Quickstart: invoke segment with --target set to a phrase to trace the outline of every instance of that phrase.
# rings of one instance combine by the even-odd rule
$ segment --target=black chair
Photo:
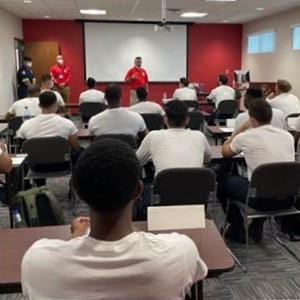
[[[8,133],[9,151],[10,153],[14,152],[12,151],[13,147],[16,154],[18,152],[19,148],[20,145],[18,140],[15,139],[16,133],[23,123],[23,117],[19,116],[16,116],[9,120],[8,125]]]
[[[150,113],[148,114],[141,114],[144,120],[148,130],[151,131],[155,130],[159,130],[163,128],[164,128],[164,124],[163,119],[161,115],[156,113]]]
[[[222,123],[226,122],[226,119],[234,118],[236,116],[238,109],[238,104],[236,100],[224,100],[219,103],[217,110],[215,114],[216,116],[215,121],[219,126],[221,122]]]
[[[203,114],[199,111],[191,111],[193,112],[188,112],[189,119],[190,119],[189,123],[186,127],[191,129],[192,130],[201,130],[202,132],[204,123],[204,118]]]
[[[135,137],[131,135],[127,134],[105,134],[107,135],[102,135],[95,137],[96,138],[92,141],[97,141],[106,138],[114,138],[123,141],[133,148],[133,149],[137,149],[137,143]]]
[[[97,102],[83,102],[85,103],[81,103],[79,109],[81,116],[81,118],[82,122],[86,123],[89,122],[90,118],[95,115],[105,110],[105,105],[101,103]]]
[[[76,210],[77,204],[77,200],[73,188],[72,173],[73,165],[72,167],[71,153],[69,143],[67,140],[61,137],[57,136],[58,137],[52,137],[34,138],[25,140],[22,146],[22,152],[28,154],[27,163],[29,168],[27,173],[24,178],[24,180],[31,180],[69,176],[71,177],[70,186],[71,198],[74,202],[74,215]]]
[[[226,226],[227,213],[230,205],[235,205],[239,208],[244,220],[246,243],[246,260],[247,268],[243,267],[241,263],[235,258],[245,273],[247,271],[249,262],[248,251],[249,244],[248,225],[248,219],[264,218],[268,218],[272,235],[279,244],[300,261],[296,254],[277,236],[273,234],[272,218],[279,216],[288,216],[298,214],[300,214],[300,211],[293,207],[285,209],[263,211],[255,209],[249,207],[249,200],[254,198],[268,200],[266,201],[271,201],[275,199],[286,199],[292,197],[296,200],[296,198],[300,191],[300,163],[296,162],[282,162],[278,163],[270,163],[261,165],[254,170],[250,181],[246,203],[244,204],[238,201],[228,201],[227,206],[225,220],[225,224]]]
[[[167,169],[160,172],[156,175],[153,186],[153,195],[159,195],[157,201],[152,200],[152,204],[165,206],[170,205],[189,205],[202,204],[206,207],[209,200],[215,201],[216,179],[215,174],[211,169],[205,168],[174,168],[172,169]]]
[[[196,100],[183,100],[183,102],[187,105],[188,109],[188,111],[194,111],[198,110],[199,106],[198,101]]]

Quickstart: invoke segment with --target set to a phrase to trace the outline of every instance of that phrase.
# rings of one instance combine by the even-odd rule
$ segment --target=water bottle
[[[23,122],[31,118],[30,112],[27,105],[26,107],[25,105],[23,117]]]
[[[14,224],[14,228],[17,228],[24,227],[24,223],[20,214],[18,210],[19,209],[13,209],[12,212]]]

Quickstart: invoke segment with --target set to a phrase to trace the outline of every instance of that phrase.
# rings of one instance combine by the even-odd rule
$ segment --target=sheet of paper
[[[184,205],[180,206],[160,206],[148,207],[148,231],[165,230],[185,229],[200,228],[205,228],[205,212],[204,205]]]
[[[14,157],[12,158],[13,166],[17,166],[21,164],[22,164],[22,163],[24,160],[26,156],[16,156],[18,157]]]
[[[229,132],[230,133],[234,131],[234,128],[230,127],[223,127],[221,128],[220,126],[220,130],[224,132]]]

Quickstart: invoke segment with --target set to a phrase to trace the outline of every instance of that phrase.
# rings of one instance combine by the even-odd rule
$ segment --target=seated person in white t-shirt
[[[156,174],[165,169],[174,168],[202,167],[204,162],[209,162],[211,157],[210,147],[206,138],[202,132],[195,130],[185,129],[185,126],[189,123],[188,110],[186,104],[182,101],[178,100],[169,101],[166,111],[168,130],[151,131],[145,138],[137,151],[137,156],[142,166],[146,164],[151,159],[154,165]]]
[[[90,217],[79,217],[73,221],[69,240],[47,239],[42,239],[34,243],[24,255],[21,268],[22,278],[22,289],[24,296],[30,299],[93,299],[102,300],[184,299],[193,284],[207,276],[207,267],[199,256],[199,252],[194,243],[189,237],[178,233],[164,234],[156,234],[140,231],[135,231],[132,221],[132,205],[140,196],[143,188],[140,179],[140,168],[139,163],[132,149],[124,142],[114,139],[105,139],[92,143],[80,157],[75,168],[74,177],[75,187],[79,197],[89,205]]]
[[[23,116],[27,114],[28,114],[32,117],[37,115],[41,113],[41,110],[39,106],[39,97],[41,90],[39,86],[35,84],[28,86],[28,97],[14,102],[9,109],[5,117],[5,120],[8,121],[14,117],[17,116]]]
[[[106,104],[105,97],[104,93],[103,92],[96,89],[96,82],[94,78],[89,77],[86,82],[88,89],[80,94],[79,99],[79,103],[92,102],[97,102],[101,103]]]
[[[95,136],[110,134],[126,134],[131,135],[135,137],[137,136],[142,140],[148,132],[146,125],[142,117],[138,113],[132,112],[125,108],[120,107],[121,103],[122,94],[121,89],[117,84],[111,84],[106,87],[105,93],[105,98],[108,104],[108,108],[104,111],[92,117],[89,122],[88,127],[91,134]]]
[[[273,108],[276,108],[280,110],[284,113],[285,117],[291,114],[298,113],[300,113],[300,102],[299,98],[291,93],[292,86],[287,80],[278,79],[275,88],[275,94],[273,93],[269,95],[266,99]]]
[[[211,101],[215,103],[216,109],[218,108],[220,102],[224,100],[234,100],[234,102],[236,97],[235,94],[235,90],[231,87],[227,85],[228,83],[228,78],[226,75],[222,74],[218,76],[218,87],[217,87],[212,90],[207,98],[208,101]]]
[[[147,98],[148,94],[146,89],[144,87],[140,87],[136,89],[137,99],[138,97],[138,103],[128,108],[131,111],[141,114],[158,114],[162,116],[164,119],[165,115],[165,112],[162,107],[158,104],[157,103],[148,101]]]
[[[52,91],[47,91],[42,93],[39,98],[40,106],[42,110],[41,114],[23,123],[20,128],[17,132],[17,137],[23,139],[27,139],[43,137],[50,137],[59,136],[64,138],[69,141],[70,146],[72,151],[72,160],[74,164],[82,151],[82,148],[79,146],[77,134],[77,129],[73,122],[56,114],[57,108],[58,108],[56,95]],[[35,166],[34,170],[42,172],[51,168],[51,170],[56,171],[60,170],[65,168],[65,165],[52,165]]]
[[[253,101],[259,100],[263,100],[263,93],[261,88],[254,87],[252,88],[248,88],[244,96],[244,105],[247,109],[246,111],[240,114],[236,117],[234,131],[235,133],[248,119],[249,121],[249,114],[248,110],[249,106],[252,102]],[[271,125],[282,129],[286,129],[287,127],[284,114],[280,110],[273,108],[272,109],[272,116]]]
[[[7,154],[7,149],[5,145],[1,143],[0,144],[0,173],[9,173],[11,171],[12,167],[12,161],[11,157]]]
[[[258,100],[251,102],[249,108],[249,113],[250,119],[239,128],[236,133],[232,136],[223,144],[222,153],[224,157],[232,157],[243,151],[248,170],[248,178],[232,175],[225,174],[220,176],[218,183],[218,197],[224,209],[226,209],[227,198],[245,203],[250,179],[253,171],[259,166],[263,164],[277,162],[287,162],[295,160],[294,140],[291,134],[284,130],[275,127],[270,124],[272,117],[272,110],[270,105],[264,100]],[[239,242],[243,243],[245,242],[243,218],[235,205],[231,205],[228,214],[228,221],[230,225],[226,232],[226,236]],[[261,210],[273,210],[287,208],[293,206],[293,199],[262,199],[250,199],[249,204],[250,207]],[[249,235],[258,243],[262,240],[263,234],[263,224],[266,219],[254,219],[249,227]]]
[[[195,90],[190,88],[189,87],[189,81],[187,78],[183,77],[181,77],[179,83],[179,88],[178,88],[174,91],[172,99],[175,100],[182,100],[180,101],[189,100],[193,100],[198,101],[198,98]]]

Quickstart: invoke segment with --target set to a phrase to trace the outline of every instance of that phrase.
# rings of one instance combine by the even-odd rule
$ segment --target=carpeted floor
[[[259,245],[250,245],[250,269],[247,274],[243,273],[237,265],[233,271],[224,274],[218,278],[208,279],[204,280],[204,291],[205,299],[213,300],[214,299],[230,300],[263,299],[300,299],[300,264],[268,236],[269,229],[265,224],[265,234],[263,242]],[[73,205],[67,197],[68,179],[63,180],[52,180],[48,182],[50,189],[59,199],[65,214],[66,219],[69,221],[73,218],[72,211]],[[244,246],[231,242],[227,242],[230,249],[240,258],[245,258],[245,250]],[[8,213],[7,208],[2,206],[0,209],[0,228],[8,227]],[[1,295],[0,300],[16,300],[23,299],[21,295],[17,294],[11,295]],[[84,203],[80,202],[77,211],[79,215],[87,215],[87,208]],[[216,220],[216,224],[221,224],[223,218],[223,214],[219,206],[217,207]],[[297,251],[300,258],[300,242],[290,242],[289,244]]]

